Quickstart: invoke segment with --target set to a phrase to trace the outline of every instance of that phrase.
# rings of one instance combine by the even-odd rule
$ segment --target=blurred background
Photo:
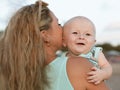
[[[119,86],[120,80],[120,10],[120,0],[43,0],[49,4],[49,8],[53,11],[58,18],[60,23],[63,25],[67,20],[75,16],[85,16],[92,20],[96,27],[96,38],[97,40],[96,45],[99,46],[103,47],[104,50],[103,51],[106,57],[111,64],[113,68],[113,73],[112,77],[108,80],[106,81],[111,90],[120,90],[120,84]],[[0,6],[0,36],[3,33],[12,15],[20,8],[25,5],[34,3],[34,2],[38,0],[0,0],[1,1]]]

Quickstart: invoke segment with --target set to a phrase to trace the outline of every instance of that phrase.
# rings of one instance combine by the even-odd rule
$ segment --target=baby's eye
[[[86,33],[86,36],[91,36],[91,34],[90,33]]]
[[[72,32],[72,34],[79,34],[76,32]]]

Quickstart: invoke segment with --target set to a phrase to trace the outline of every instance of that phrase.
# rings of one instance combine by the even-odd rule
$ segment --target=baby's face
[[[90,50],[93,46],[96,40],[95,39],[95,29],[93,24],[87,20],[83,20],[85,19],[81,20],[77,19],[71,22],[67,25],[65,26],[63,32],[64,30],[63,35],[63,45],[67,46],[69,51],[70,51],[70,53],[75,55],[84,54],[90,51]]]

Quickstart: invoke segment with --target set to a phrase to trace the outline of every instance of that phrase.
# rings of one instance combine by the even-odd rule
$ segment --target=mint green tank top
[[[68,58],[66,57],[60,56],[58,57],[49,64],[46,68],[46,70],[48,78],[49,83],[49,87],[45,87],[45,90],[74,90],[68,78],[66,70],[66,65]]]
[[[98,47],[94,46],[87,54],[80,54],[79,56],[86,58],[95,66],[98,68],[100,68],[99,64],[98,63],[98,59],[99,53],[103,50],[102,47]],[[96,60],[91,59],[94,58]]]

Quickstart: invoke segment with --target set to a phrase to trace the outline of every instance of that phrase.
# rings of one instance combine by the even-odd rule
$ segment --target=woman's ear
[[[44,31],[40,31],[40,33],[42,37],[44,42],[48,43],[49,41],[49,39],[48,34],[46,30],[42,30]]]

